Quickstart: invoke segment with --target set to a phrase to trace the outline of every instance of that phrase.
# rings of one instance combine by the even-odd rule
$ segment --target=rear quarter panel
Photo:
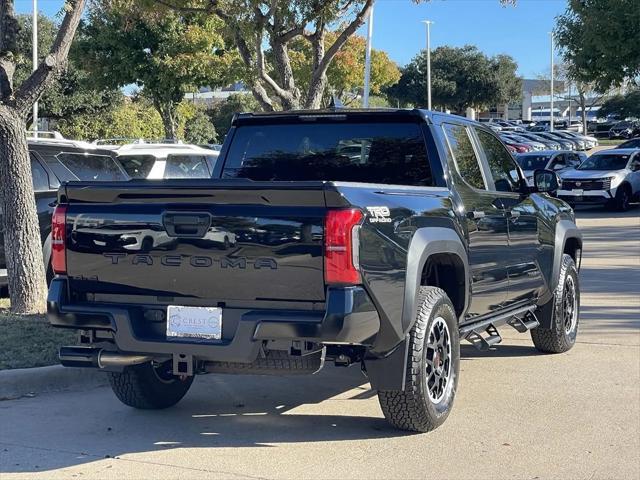
[[[344,184],[336,183],[337,187],[348,203],[361,208],[366,215],[359,233],[360,244],[359,261],[363,277],[363,281],[381,315],[381,328],[376,344],[387,346],[398,342],[404,338],[402,323],[403,304],[406,282],[408,250],[413,236],[418,229],[428,227],[442,227],[452,229],[461,234],[458,223],[453,214],[451,198],[447,189],[439,187],[413,187],[361,184]],[[387,207],[389,211],[388,219],[383,222],[368,210],[375,207]]]

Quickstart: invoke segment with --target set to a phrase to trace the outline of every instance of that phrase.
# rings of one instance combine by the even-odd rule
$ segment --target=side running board
[[[488,350],[493,346],[501,342],[502,339],[496,327],[506,324],[511,326],[519,332],[523,333],[539,326],[539,322],[534,313],[536,305],[530,305],[508,311],[499,313],[498,315],[463,326],[460,330],[460,338],[468,341],[478,349],[482,351]]]

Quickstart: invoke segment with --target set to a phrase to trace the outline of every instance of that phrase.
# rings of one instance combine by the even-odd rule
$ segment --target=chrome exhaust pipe
[[[97,363],[99,368],[122,367],[131,366],[149,362],[154,358],[151,356],[145,355],[123,354],[100,350],[98,354]]]
[[[69,347],[61,347],[59,351],[59,358],[60,362],[63,366],[72,367],[97,368],[101,369],[118,368],[145,363],[153,360],[153,356],[130,354],[124,354],[91,347],[77,346],[71,346]]]

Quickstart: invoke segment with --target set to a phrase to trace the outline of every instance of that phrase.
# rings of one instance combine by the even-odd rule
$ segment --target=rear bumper
[[[68,301],[67,279],[57,278],[51,282],[48,299],[48,319],[52,326],[86,330],[99,330],[111,332],[117,350],[121,352],[159,356],[191,355],[201,360],[250,363],[256,359],[264,340],[298,340],[326,344],[370,344],[380,328],[380,319],[374,305],[363,287],[328,288],[325,311],[233,309],[223,309],[222,339],[204,341],[189,339],[168,339],[164,333],[166,326],[165,320],[149,321],[145,316],[145,306],[102,304],[73,304]],[[166,307],[155,305],[148,308],[158,311]]]

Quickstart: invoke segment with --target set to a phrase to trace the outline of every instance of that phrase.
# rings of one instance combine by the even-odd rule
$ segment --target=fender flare
[[[459,257],[464,267],[465,297],[462,315],[467,311],[470,297],[470,272],[467,252],[459,236],[453,229],[440,227],[427,227],[418,229],[413,236],[408,250],[405,288],[402,315],[402,328],[405,335],[411,328],[415,320],[418,307],[417,300],[423,269],[429,257],[436,254],[446,253]]]
[[[580,253],[579,258],[576,259],[577,268],[579,269],[581,261],[581,254],[583,242],[581,233],[575,222],[565,219],[559,221],[556,226],[555,235],[554,253],[552,273],[549,285],[550,293],[554,292],[558,284],[562,259],[567,240],[572,239],[576,239],[580,247]]]
[[[467,252],[460,237],[453,229],[441,227],[425,227],[417,230],[413,236],[408,250],[403,307],[401,321],[403,339],[385,357],[369,357],[364,360],[366,371],[373,389],[380,390],[405,390],[406,368],[409,342],[408,333],[415,321],[418,307],[417,300],[423,269],[430,256],[445,253],[455,255],[459,257],[464,267],[465,298],[461,318],[467,310],[470,298],[470,273]]]

